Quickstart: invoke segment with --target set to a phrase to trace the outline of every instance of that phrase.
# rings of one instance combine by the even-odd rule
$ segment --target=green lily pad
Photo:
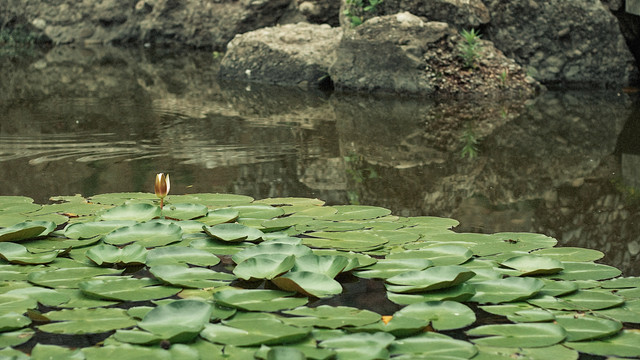
[[[361,268],[354,272],[354,275],[363,278],[377,278],[386,279],[410,271],[419,271],[427,268],[433,266],[433,261],[426,259],[387,259],[379,259],[375,264]]]
[[[220,258],[213,254],[207,251],[188,247],[166,247],[162,248],[154,248],[147,253],[146,262],[147,266],[151,267],[159,265],[180,264],[188,264],[200,266],[215,266],[220,262]]]
[[[526,301],[532,304],[546,309],[557,310],[578,310],[582,311],[595,310],[600,310],[621,305],[625,302],[624,298],[618,296],[610,293],[590,290],[580,290],[571,294],[557,298],[549,296],[545,296],[533,298]]]
[[[590,262],[563,262],[565,269],[559,273],[548,276],[553,279],[570,280],[603,280],[615,277],[621,274],[620,270],[614,267],[602,264],[598,264]]]
[[[92,245],[100,241],[99,237],[96,237],[88,239],[79,240],[56,237],[47,237],[33,240],[22,243],[30,253],[39,253],[57,251],[64,251],[75,248],[79,248]]]
[[[174,195],[169,195],[167,198],[167,202],[172,203],[192,203],[205,205],[212,209],[230,206],[234,206],[251,203],[254,199],[251,197],[243,195],[231,194],[207,193],[196,193],[198,194]]]
[[[256,317],[234,318],[227,321],[223,321],[223,324],[207,324],[204,330],[199,334],[204,338],[212,342],[216,343],[239,346],[253,346],[265,344],[266,345],[292,343],[300,340],[306,337],[310,332],[310,328],[304,328],[288,325],[272,317],[258,316]]]
[[[38,343],[33,348],[31,355],[31,360],[84,360],[85,358],[80,349],[70,349],[65,347],[53,345],[46,345]]]
[[[580,262],[589,262],[598,260],[604,257],[603,253],[597,250],[573,247],[555,247],[553,248],[548,248],[536,250],[531,252],[532,255],[538,255],[548,257],[559,261]]]
[[[389,215],[391,211],[382,207],[359,205],[340,205],[336,206],[332,206],[337,212],[332,215],[321,217],[325,220],[335,221],[356,220],[364,220],[377,218]]]
[[[220,224],[209,227],[205,226],[203,228],[207,234],[217,240],[229,242],[236,242],[247,241],[252,242],[261,240],[264,233],[260,230],[236,223],[226,223],[224,224]]]
[[[310,254],[307,255],[296,257],[294,267],[290,270],[293,272],[298,272],[303,271],[326,275],[328,278],[333,278],[343,271],[350,261],[347,257],[341,256],[323,255]]]
[[[336,351],[338,359],[385,359],[389,357],[388,346],[396,339],[393,335],[384,332],[372,333],[374,334],[364,333],[359,333],[349,334],[325,340],[319,343],[320,347],[332,349]]]
[[[507,260],[500,263],[500,265],[519,271],[521,276],[545,275],[558,273],[564,269],[564,265],[559,261],[548,257],[532,255],[525,255],[523,256],[518,256],[510,258]]]
[[[560,344],[546,347],[532,348],[527,348],[509,347],[511,348],[484,346],[478,345],[477,347],[479,351],[477,355],[472,359],[477,360],[511,360],[520,358],[530,360],[545,360],[549,359],[560,360],[578,360],[579,356],[578,352],[572,349],[570,349]]]
[[[210,288],[224,286],[236,278],[233,274],[218,272],[205,268],[189,267],[185,264],[167,264],[165,265],[155,265],[150,268],[150,272],[157,278],[172,285],[190,288]]]
[[[606,289],[613,289],[636,288],[640,288],[640,277],[624,277],[603,281],[601,284],[602,287]]]
[[[23,329],[19,330],[7,332],[0,333],[0,348],[7,348],[13,346],[17,346],[24,343],[28,341],[35,335],[35,331],[31,329]]]
[[[128,344],[119,344],[115,345],[107,345],[100,347],[91,347],[83,348],[82,352],[86,357],[87,360],[109,360],[113,359],[126,360],[149,359],[160,360],[170,360],[174,359],[171,352],[158,347],[159,348],[153,348],[145,346],[140,346]]]
[[[560,296],[569,294],[578,290],[578,285],[571,281],[556,281],[552,280],[544,279],[544,286],[538,294],[542,296],[546,295],[553,296]]]
[[[622,322],[611,320],[588,315],[559,315],[555,317],[558,324],[564,328],[567,333],[567,337],[566,341],[582,341],[608,337],[617,334],[622,328]]]
[[[182,231],[179,226],[171,224],[163,224],[155,222],[150,222],[146,223],[141,223],[126,227],[117,229],[106,235],[102,239],[105,243],[115,245],[123,245],[135,242],[135,243],[147,248],[161,246],[180,241],[182,238]]]
[[[202,204],[182,203],[170,203],[163,207],[162,211],[162,215],[169,218],[181,220],[188,220],[197,218],[202,217],[208,214],[209,210],[207,206]]]
[[[542,234],[530,233],[497,233],[489,236],[488,241],[480,243],[471,247],[471,249],[475,255],[482,256],[491,255],[501,253],[506,253],[516,251],[524,251],[528,252],[536,249],[551,248],[557,244],[557,240]]]
[[[394,316],[399,316],[431,321],[433,328],[440,331],[458,329],[471,325],[476,319],[475,313],[470,308],[463,304],[453,301],[437,301],[433,302],[427,302],[411,304],[396,312]]]
[[[51,232],[50,225],[53,224],[53,228],[55,228],[55,224],[49,222],[33,221],[24,221],[11,226],[0,229],[0,242],[4,242],[13,241],[13,242],[20,241],[46,235],[46,233]]]
[[[512,314],[507,315],[507,318],[511,321],[515,323],[532,322],[544,322],[551,321],[555,320],[555,316],[550,312],[546,310],[534,308],[535,309],[526,309],[517,311]]]
[[[119,274],[122,271],[108,268],[86,267],[76,267],[74,268],[53,269],[33,272],[28,275],[28,281],[37,285],[54,288],[78,288],[78,283],[99,275]]]
[[[234,206],[230,208],[239,212],[239,219],[247,218],[252,219],[263,219],[261,220],[271,219],[280,216],[284,214],[284,210],[281,208],[268,205],[258,204],[251,204],[245,205]]]
[[[387,290],[399,293],[426,291],[442,289],[460,284],[472,278],[476,273],[464,267],[452,265],[453,266],[437,266],[418,271],[410,271],[387,279]]]
[[[344,306],[337,306],[321,305],[315,308],[301,307],[291,310],[283,311],[283,313],[295,316],[282,319],[285,323],[301,327],[312,326],[333,329],[348,327],[361,326],[375,323],[381,319],[380,315],[374,312],[367,310]]]
[[[458,285],[442,289],[420,293],[414,294],[406,294],[390,292],[387,292],[388,299],[396,304],[405,305],[430,301],[448,301],[446,300],[461,302],[469,300],[475,293],[475,287],[467,283],[463,283]]]
[[[121,205],[127,203],[133,203],[148,202],[153,201],[158,199],[153,193],[132,192],[123,192],[121,193],[108,193],[95,195],[88,198],[91,202],[96,203],[110,205]]]
[[[211,226],[224,223],[229,223],[237,220],[239,213],[238,211],[230,208],[220,208],[208,212],[206,216],[197,219],[197,221],[204,223],[206,225]]]
[[[381,236],[377,235],[375,231],[367,230],[355,230],[357,231],[335,232],[314,232],[305,234],[312,237],[303,239],[303,244],[311,247],[320,248],[327,248],[350,251],[367,251],[377,249],[381,247],[389,241]]]
[[[626,323],[640,323],[640,298],[635,300],[630,300],[619,306],[596,311],[595,313],[602,316],[620,321]]]
[[[214,293],[213,298],[219,304],[229,307],[236,308],[247,311],[277,311],[287,309],[291,309],[306,304],[308,299],[304,297],[291,297],[296,293],[274,290],[260,290],[230,289]]]
[[[44,264],[52,262],[57,257],[59,253],[58,251],[34,254],[30,253],[23,245],[11,242],[0,242],[0,259],[5,259],[11,263],[20,264]]]
[[[139,327],[172,342],[184,342],[193,340],[204,328],[205,324],[209,323],[212,312],[212,306],[207,302],[195,300],[177,300],[165,305],[159,305],[148,313],[138,324]]]
[[[397,355],[408,354],[410,358],[435,359],[448,359],[452,360],[467,359],[471,359],[478,351],[474,345],[468,342],[454,339],[446,335],[430,332],[425,333],[407,338],[395,340],[390,346],[390,351],[392,355]]]
[[[565,346],[576,350],[585,353],[602,356],[636,357],[640,357],[640,331],[636,330],[624,330],[617,335],[606,339],[583,342],[565,342]]]
[[[137,222],[133,220],[115,220],[111,221],[101,221],[78,223],[72,224],[66,227],[64,233],[65,236],[72,239],[87,239],[102,235],[105,235],[119,228],[127,227],[136,224]]]
[[[122,248],[106,244],[102,244],[93,247],[86,252],[86,256],[92,261],[98,265],[108,264],[129,265],[136,265],[145,263],[147,252],[146,248],[138,244],[131,244]]]
[[[238,264],[252,257],[260,255],[278,254],[285,255],[293,255],[296,257],[300,257],[312,254],[312,250],[308,247],[303,245],[298,245],[279,243],[273,243],[271,241],[258,244],[260,245],[249,247],[232,255],[232,260],[237,264]]]
[[[434,264],[434,266],[455,265],[461,264],[471,258],[473,254],[471,250],[463,246],[455,245],[434,245],[416,250],[404,251],[390,254],[385,257],[388,259],[430,259]]]
[[[123,220],[146,221],[161,216],[161,209],[157,206],[145,203],[133,203],[114,207],[101,213],[97,217],[98,220]]]
[[[549,323],[522,323],[518,324],[490,325],[481,326],[467,331],[469,336],[484,336],[484,337],[472,339],[473,342],[480,345],[499,347],[520,347],[524,348],[537,347],[544,347],[553,345],[563,341],[566,337],[566,332],[561,326]]]
[[[25,287],[13,289],[5,293],[6,296],[22,296],[30,298],[35,300],[39,303],[46,306],[57,306],[66,302],[70,300],[70,297],[68,295],[52,289],[44,288],[37,286],[28,286],[30,287]]]
[[[306,271],[296,271],[294,272],[289,272],[283,275],[271,279],[274,284],[285,291],[296,291],[305,295],[321,298],[333,296],[341,293],[343,289],[339,282],[324,274]]]
[[[290,270],[295,265],[295,258],[293,255],[279,254],[262,254],[244,260],[233,269],[233,273],[238,277],[245,280],[258,279],[265,279],[270,280]]]
[[[509,277],[502,279],[490,280],[474,283],[476,294],[469,300],[480,303],[498,303],[511,302],[530,298],[539,292],[545,284],[540,279],[532,278],[527,278]]]
[[[105,332],[117,329],[130,327],[135,325],[136,321],[127,315],[126,311],[122,309],[110,308],[86,309],[78,308],[80,309],[68,309],[48,312],[41,315],[54,322],[38,326],[38,330],[50,333],[75,335],[80,334],[88,334]]]
[[[0,333],[3,332],[19,329],[23,328],[27,326],[31,323],[31,320],[27,317],[15,312],[9,312],[0,314]]]
[[[160,299],[172,296],[179,292],[182,288],[178,288],[163,286],[158,286],[159,282],[155,280],[147,278],[125,278],[117,277],[119,278],[84,281],[79,284],[79,288],[86,294],[104,299],[126,301],[139,301]]]

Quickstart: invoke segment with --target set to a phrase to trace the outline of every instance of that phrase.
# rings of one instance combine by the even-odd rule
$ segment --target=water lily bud
[[[155,186],[155,192],[156,196],[162,199],[168,195],[170,188],[170,183],[169,174],[160,173],[156,175]]]

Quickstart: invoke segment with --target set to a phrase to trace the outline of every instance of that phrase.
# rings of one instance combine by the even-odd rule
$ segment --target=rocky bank
[[[539,85],[581,88],[619,88],[639,83],[640,78],[637,62],[640,33],[640,16],[624,13],[624,0],[527,1],[491,0],[385,0],[376,6],[365,9],[340,0],[74,0],[0,0],[0,30],[9,34],[16,29],[27,31],[45,44],[87,46],[102,44],[160,46],[202,48],[225,53],[220,74],[227,79],[350,91],[383,92],[434,95],[529,96],[539,90]],[[479,60],[472,66],[465,65],[460,56],[461,30],[474,28],[482,34]]]

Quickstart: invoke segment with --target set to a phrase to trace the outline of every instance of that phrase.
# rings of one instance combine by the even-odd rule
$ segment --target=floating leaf
[[[550,312],[546,310],[534,308],[535,309],[528,309],[517,311],[512,314],[507,315],[507,318],[511,321],[515,323],[532,322],[544,322],[551,321],[555,320],[555,316]]]
[[[588,290],[581,290],[568,295],[560,297],[542,296],[538,298],[533,298],[526,301],[532,304],[546,309],[559,310],[578,310],[582,311],[593,310],[599,310],[617,306],[622,304],[626,301],[623,298],[610,293]]]
[[[463,304],[453,301],[436,301],[432,302],[415,303],[407,306],[395,313],[394,317],[399,316],[431,321],[433,328],[440,331],[458,329],[471,325],[476,319],[475,313],[470,308]]]
[[[65,230],[63,234],[67,237],[73,239],[83,239],[92,238],[101,235],[105,235],[119,228],[131,226],[136,224],[136,221],[132,220],[115,220],[111,221],[100,221],[70,224]]]
[[[545,360],[549,359],[558,360],[578,360],[579,356],[577,351],[567,348],[562,345],[554,345],[547,347],[531,348],[527,348],[509,347],[511,348],[484,346],[478,345],[479,353],[472,359],[477,360],[511,360],[515,359],[538,360]]]
[[[578,285],[571,281],[556,281],[552,280],[544,279],[544,286],[539,293],[539,295],[559,296],[566,295],[578,290]]]
[[[58,255],[58,251],[43,253],[33,254],[27,251],[27,248],[20,244],[9,242],[0,242],[0,259],[5,259],[11,263],[20,264],[44,264],[52,262]]]
[[[598,264],[590,262],[562,262],[565,268],[562,272],[548,276],[554,279],[569,280],[601,280],[613,278],[621,274],[620,270],[614,267],[602,264]]]
[[[279,344],[295,342],[301,340],[309,334],[310,329],[293,326],[285,324],[275,318],[260,316],[261,317],[234,318],[221,324],[207,324],[200,335],[204,338],[215,343],[227,344],[239,346],[247,346]]]
[[[555,317],[558,325],[562,326],[567,331],[567,337],[566,341],[580,341],[591,340],[611,336],[618,333],[622,328],[622,323],[617,321],[600,318],[588,315],[578,315],[559,315]]]
[[[312,237],[302,239],[304,244],[311,247],[320,248],[329,248],[341,250],[364,251],[374,250],[381,247],[389,241],[381,236],[377,235],[375,231],[367,230],[355,230],[357,231],[335,232],[314,232],[305,234]]]
[[[162,211],[162,215],[169,218],[181,220],[188,220],[197,218],[202,217],[208,214],[209,210],[207,206],[202,204],[182,203],[170,203],[163,207]]]
[[[85,293],[100,298],[113,300],[130,301],[139,301],[159,299],[169,297],[177,293],[182,289],[164,286],[158,286],[158,281],[147,278],[135,279],[137,278],[113,278],[115,279],[93,280],[79,283],[79,288]]]
[[[170,303],[158,306],[149,312],[138,324],[139,327],[172,342],[184,342],[193,340],[209,321],[212,313],[212,306],[207,302],[195,300],[177,300]]]
[[[297,257],[313,254],[310,248],[306,246],[280,243],[273,243],[269,242],[264,242],[256,246],[249,247],[241,251],[236,253],[232,257],[232,259],[237,265],[249,258],[261,255],[275,254],[286,255],[293,255]]]
[[[306,295],[322,298],[340,294],[342,291],[342,287],[339,282],[324,274],[317,273],[306,271],[298,271],[294,272],[290,272],[272,279],[273,284],[286,291],[296,291]]]
[[[88,347],[81,350],[88,360],[110,360],[115,359],[128,360],[143,359],[166,360],[173,360],[172,353],[161,348],[154,348],[143,346],[139,346],[127,344],[120,344],[116,345],[107,345],[100,347]]]
[[[629,323],[640,323],[640,300],[631,300],[626,302],[622,305],[617,307],[604,309],[596,311],[596,314],[600,315],[617,320],[622,322]]]
[[[24,316],[19,313],[15,312],[8,312],[0,314],[0,333],[12,330],[19,329],[23,328],[29,325],[31,322],[30,318]]]
[[[380,259],[375,264],[358,269],[354,274],[355,275],[362,278],[379,278],[384,279],[404,273],[408,271],[416,271],[423,270],[433,265],[433,261],[426,259]]]
[[[90,197],[89,200],[94,203],[104,204],[111,205],[121,205],[130,202],[134,203],[154,201],[157,199],[154,193],[131,192],[124,192],[122,193],[108,193],[95,195]]]
[[[475,346],[465,341],[457,340],[445,335],[431,332],[424,332],[426,333],[402,339],[398,339],[393,342],[390,347],[390,352],[394,355],[409,354],[412,358],[433,359],[470,359],[478,352]]]
[[[535,347],[544,347],[556,344],[564,340],[566,336],[565,330],[561,327],[557,325],[549,323],[522,323],[520,324],[488,325],[481,326],[467,331],[467,334],[471,336],[486,336],[480,338],[472,339],[473,342],[480,345],[499,347],[520,347],[524,348]]]
[[[93,247],[86,252],[86,256],[92,261],[98,265],[109,264],[129,265],[144,264],[147,256],[147,249],[138,244],[131,244],[122,248],[120,248],[110,245],[102,244]]]
[[[161,216],[161,209],[157,206],[145,203],[133,203],[114,207],[101,213],[97,217],[98,220],[123,220],[146,221]]]
[[[438,266],[419,271],[410,271],[387,279],[386,281],[392,285],[386,285],[389,291],[402,293],[435,290],[441,289],[457,285],[462,283],[473,277],[475,273],[469,269],[459,266]]]
[[[216,292],[213,296],[214,300],[218,303],[225,306],[242,309],[248,311],[276,311],[298,307],[307,303],[307,298],[299,297],[290,297],[296,293],[274,290],[254,290],[233,289]]]
[[[53,345],[46,345],[39,343],[33,347],[31,355],[31,360],[83,360],[86,358],[79,349],[70,349],[66,347],[59,346]]]
[[[325,275],[330,278],[333,278],[345,269],[349,262],[349,258],[342,256],[338,256],[309,254],[307,255],[296,257],[294,267],[290,270],[293,272],[306,271]]]
[[[615,336],[605,339],[586,342],[565,342],[565,346],[569,347],[581,352],[595,355],[604,356],[636,357],[640,357],[640,331],[636,330],[623,330],[622,332]]]
[[[47,231],[49,227],[49,223],[45,223],[37,221],[23,221],[25,222],[18,223],[12,226],[0,229],[0,242],[5,242],[12,241],[14,242],[29,239],[35,238]],[[56,224],[53,224],[54,229]]]
[[[36,286],[29,286],[10,290],[5,293],[6,296],[22,296],[30,298],[35,300],[39,303],[46,306],[57,306],[70,300],[69,296],[56,290],[49,289]]]
[[[489,236],[489,241],[483,242],[471,247],[471,249],[475,255],[481,256],[518,251],[528,251],[545,248],[551,248],[557,244],[557,240],[542,234],[530,233],[497,233]]]
[[[78,283],[98,275],[119,274],[121,270],[110,269],[106,268],[88,267],[76,267],[74,268],[52,269],[51,270],[37,271],[29,274],[28,277],[29,282],[46,287],[59,288],[78,288]]]
[[[324,220],[339,221],[352,220],[361,220],[372,219],[381,217],[391,214],[390,210],[381,207],[360,205],[339,205],[332,207],[337,211],[335,214],[323,217]]]
[[[640,288],[640,277],[624,277],[622,278],[618,278],[610,280],[603,281],[601,284],[602,287],[608,289],[612,289],[635,288]]]
[[[285,318],[281,319],[286,323],[298,326],[313,326],[334,329],[350,326],[361,326],[374,323],[380,320],[380,315],[371,311],[344,306],[336,306],[321,305],[314,308],[304,307],[300,307],[293,310],[283,311],[283,313],[290,315],[294,315],[294,317]]]
[[[0,333],[0,348],[5,348],[22,344],[30,340],[34,335],[35,331],[31,329],[22,329],[18,330],[9,332],[4,332]]]
[[[528,278],[508,277],[508,278],[485,281],[474,283],[476,294],[469,300],[481,303],[500,303],[509,302],[526,299],[531,297],[541,290],[544,284],[540,279]]]
[[[115,230],[103,237],[103,242],[114,245],[125,245],[133,242],[147,248],[161,246],[180,241],[182,238],[182,231],[179,226],[171,224],[165,224],[155,222],[141,223]]]
[[[284,209],[267,205],[259,204],[252,204],[248,205],[244,205],[234,206],[230,208],[239,212],[239,218],[261,219],[265,220],[274,218],[280,216],[284,214]]]
[[[475,287],[467,283],[462,283],[462,284],[442,289],[431,291],[415,294],[403,294],[391,292],[387,292],[388,299],[396,304],[405,305],[429,301],[444,301],[448,300],[460,302],[469,300],[475,293]]]
[[[257,279],[265,279],[270,280],[290,270],[295,265],[295,258],[293,255],[279,254],[264,254],[260,255],[257,255],[246,260],[237,265],[233,270],[233,273],[238,277],[246,280]]]
[[[220,258],[213,254],[207,251],[188,247],[166,247],[162,248],[154,248],[147,253],[146,262],[147,266],[152,267],[152,266],[174,264],[188,264],[200,266],[214,266],[220,262]]]
[[[554,274],[564,269],[563,264],[559,261],[548,257],[531,255],[524,255],[510,258],[507,260],[500,263],[500,265],[519,271],[521,276],[526,276],[543,275]]]
[[[389,333],[380,332],[372,334],[362,333],[349,334],[325,340],[319,343],[319,347],[334,349],[337,353],[337,359],[385,359],[389,357],[387,347],[394,341],[395,337]]]
[[[228,242],[253,241],[261,240],[264,233],[260,230],[236,223],[220,224],[209,227],[202,227],[207,234],[215,239]]]
[[[604,257],[603,253],[597,250],[573,247],[556,247],[552,248],[548,248],[532,251],[531,254],[543,256],[555,259],[559,261],[578,262],[589,262],[598,260]]]
[[[239,211],[229,208],[223,208],[219,209],[216,209],[208,212],[206,216],[197,219],[198,221],[203,223],[209,226],[236,221],[239,215]]]
[[[128,316],[125,310],[121,309],[111,308],[85,309],[80,308],[78,309],[72,309],[46,312],[42,315],[52,321],[60,321],[38,326],[38,330],[51,333],[62,334],[86,334],[99,333],[132,326],[136,325],[136,321]]]
[[[150,272],[157,278],[172,285],[190,288],[206,288],[219,287],[227,284],[236,277],[231,274],[218,272],[204,268],[191,268],[184,264],[169,264],[165,265],[156,265],[151,267]]]
[[[169,195],[166,200],[170,203],[190,203],[206,205],[210,208],[219,208],[251,203],[254,199],[251,197],[243,195],[231,194],[207,193],[197,193],[199,194],[175,195]]]

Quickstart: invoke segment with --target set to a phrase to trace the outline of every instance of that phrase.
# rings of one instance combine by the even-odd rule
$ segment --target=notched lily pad
[[[202,226],[205,232],[214,239],[227,242],[235,242],[248,241],[252,242],[262,240],[264,233],[260,230],[236,223],[226,223],[224,224],[220,224],[208,227],[206,226]]]

